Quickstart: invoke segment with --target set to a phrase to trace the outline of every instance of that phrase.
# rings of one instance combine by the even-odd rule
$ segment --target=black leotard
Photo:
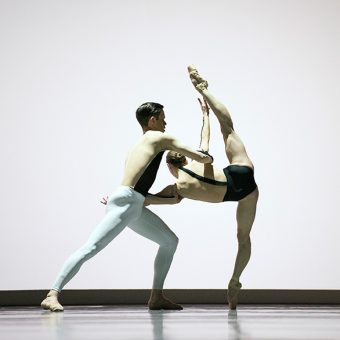
[[[227,179],[227,182],[218,181],[201,176],[188,169],[182,167],[178,168],[191,176],[203,182],[219,186],[226,186],[227,190],[225,195],[222,201],[238,201],[245,197],[255,190],[257,186],[256,182],[255,182],[253,169],[247,166],[235,165],[230,165],[223,169],[225,175]]]
[[[155,180],[159,167],[161,161],[164,153],[164,151],[160,151],[149,164],[139,179],[134,187],[134,190],[140,193],[144,196],[146,196],[147,195],[149,190],[153,184]]]
[[[227,191],[222,201],[238,201],[244,198],[254,191],[257,187],[254,177],[254,170],[248,166],[234,165],[230,165],[223,169],[225,175],[227,179]]]

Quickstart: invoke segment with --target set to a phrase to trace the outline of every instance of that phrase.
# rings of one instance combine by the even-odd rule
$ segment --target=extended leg
[[[251,254],[251,247],[250,232],[255,218],[256,212],[256,207],[259,194],[258,189],[250,194],[243,200],[239,201],[236,215],[238,232],[237,230],[238,246],[238,251],[235,263],[233,274],[228,286],[228,300],[230,309],[236,309],[237,303],[238,294],[241,287],[239,280],[242,273],[249,261]]]
[[[224,131],[221,132],[224,134],[229,134],[233,129],[233,123],[230,114],[224,104],[219,101],[210,93],[208,89],[208,85],[207,81],[203,79],[194,66],[190,65],[188,69],[190,76],[192,82],[195,87],[202,95],[208,103],[210,107],[215,114],[220,123],[221,127]]]
[[[52,311],[62,311],[63,308],[58,301],[58,294],[66,284],[68,282],[74,277],[81,267],[83,263],[90,259],[110,243],[126,226],[129,222],[135,218],[137,213],[140,213],[144,201],[140,199],[135,200],[131,195],[131,189],[121,188],[123,189],[117,191],[108,201],[107,212],[105,216],[92,233],[86,243],[69,257],[64,264],[59,273],[56,280],[46,298],[42,301],[41,306]]]
[[[139,234],[159,244],[159,248],[154,263],[154,276],[152,293],[148,304],[150,309],[183,309],[180,305],[174,303],[164,297],[162,292],[165,279],[170,268],[178,243],[178,238],[162,220],[155,214],[147,208],[143,208],[142,216],[128,225],[130,228]]]
[[[195,87],[201,94],[208,103],[210,107],[216,116],[219,122],[225,146],[226,155],[231,165],[232,164],[246,165],[253,168],[253,165],[247,154],[245,147],[240,137],[235,133],[232,119],[230,114],[225,105],[215,98],[210,92],[207,87],[207,83],[198,73],[197,69],[193,66],[189,66],[188,69],[190,76],[192,82]]]

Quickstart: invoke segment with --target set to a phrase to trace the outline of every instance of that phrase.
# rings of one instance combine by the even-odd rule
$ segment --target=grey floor
[[[234,339],[272,339],[318,339],[322,340],[331,339],[340,339],[340,306],[240,305],[237,311],[230,312],[225,305],[184,305],[185,309],[181,311],[150,311],[144,306],[66,306],[64,313],[52,313],[36,307],[28,307],[16,308],[12,307],[0,308],[0,339],[4,340],[35,339],[33,340],[66,339],[97,340],[116,339],[120,340],[131,339],[141,340],[145,339],[160,340],[193,339],[197,340]]]

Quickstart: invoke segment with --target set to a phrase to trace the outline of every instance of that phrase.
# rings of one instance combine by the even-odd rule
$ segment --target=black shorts
[[[224,197],[223,201],[238,201],[242,199],[254,191],[257,187],[254,177],[254,173],[253,169],[247,166],[235,165],[230,165],[223,169],[225,175],[227,179],[227,191]]]

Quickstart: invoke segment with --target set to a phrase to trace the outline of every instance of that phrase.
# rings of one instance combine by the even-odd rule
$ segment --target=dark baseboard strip
[[[242,289],[239,296],[239,304],[340,304],[340,290],[274,290]],[[150,294],[150,290],[144,289],[118,290],[63,290],[60,296],[60,302],[65,305],[107,305],[136,304],[146,304]],[[165,295],[179,303],[188,304],[225,304],[227,300],[227,291],[222,289],[165,289]],[[0,291],[0,306],[38,306],[42,300],[47,294],[48,290],[8,290],[6,291]]]

